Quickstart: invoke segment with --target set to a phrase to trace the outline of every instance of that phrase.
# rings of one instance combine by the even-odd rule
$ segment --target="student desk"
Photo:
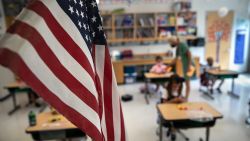
[[[151,82],[159,84],[163,84],[168,81],[172,74],[173,76],[173,73],[171,72],[168,73],[161,74],[151,73],[144,73],[144,76],[146,80],[145,83],[146,86]],[[148,98],[149,94],[148,90],[146,90],[145,97],[146,103],[149,104],[149,102]]]
[[[206,128],[206,141],[209,141],[210,128],[214,126],[216,122],[217,119],[223,118],[223,115],[213,108],[208,104],[199,102],[187,102],[189,103],[177,104],[172,104],[168,103],[156,105],[160,114],[160,136],[159,134],[160,141],[162,141],[162,134],[163,136],[162,128],[165,124],[163,123],[168,123],[167,127],[173,127],[177,129],[199,128]],[[184,110],[180,110],[180,107],[185,107],[188,109]]]
[[[28,87],[25,83],[21,82],[19,82],[15,81],[15,82],[9,84],[3,87],[8,90],[12,98],[13,102],[13,109],[11,111],[10,110],[8,114],[11,115],[19,109],[20,109],[20,105],[17,105],[16,100],[16,93],[23,92],[31,93],[33,92],[31,88]]]
[[[11,115],[16,112],[16,111],[20,109],[20,105],[17,105],[16,98],[16,94],[22,92],[30,94],[34,93],[34,91],[28,86],[23,82],[20,82],[17,81],[13,82],[3,87],[8,90],[12,98],[13,102],[13,109],[7,113],[10,115]],[[46,104],[41,106],[43,107],[40,110],[41,113],[46,107]],[[29,104],[30,103],[26,104],[29,105]],[[33,100],[32,102],[34,102]]]
[[[232,90],[228,92],[228,94],[236,98],[240,98],[238,97],[240,96],[234,93],[235,83],[235,79],[238,78],[239,73],[235,72],[236,71],[224,70],[208,70],[207,73],[209,76],[217,79],[232,79],[231,89]]]
[[[37,115],[36,120],[37,118],[37,122],[35,126],[31,126],[26,129],[26,133],[31,134],[32,138],[35,140],[50,140],[63,139],[80,137],[84,137],[87,135],[84,133],[69,121],[63,116],[61,115],[54,115],[50,112],[45,112]]]

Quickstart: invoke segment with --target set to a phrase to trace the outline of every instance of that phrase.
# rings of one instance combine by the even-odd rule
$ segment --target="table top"
[[[221,118],[224,116],[208,104],[207,103],[199,102],[188,102],[186,103],[178,104],[166,103],[157,105],[157,107],[160,112],[160,113],[164,120],[171,121],[184,120],[188,120],[198,118],[212,118],[214,119]]]
[[[52,115],[52,113],[50,112],[45,112],[37,115],[37,122],[35,126],[28,127],[26,130],[27,133],[35,132],[46,131],[65,130],[70,129],[76,129],[78,128],[74,125],[63,116],[59,114],[57,115]],[[57,121],[52,121],[55,120]]]
[[[214,75],[238,75],[239,73],[234,71],[228,70],[208,70],[207,73]]]
[[[145,78],[150,79],[157,79],[166,78],[170,78],[173,74],[173,72],[166,73],[162,74],[152,73],[148,72],[150,73],[144,73]]]
[[[11,83],[10,83],[3,87],[6,89],[13,88],[29,88],[29,86],[28,86],[22,81],[15,81]]]

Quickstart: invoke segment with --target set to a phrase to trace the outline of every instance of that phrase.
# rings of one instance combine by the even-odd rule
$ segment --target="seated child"
[[[166,93],[164,94],[162,94],[161,103],[181,103],[186,102],[186,100],[182,95],[182,89],[184,81],[185,81],[184,78],[179,77],[177,74],[173,74],[175,75],[172,75],[166,87]],[[167,136],[171,135],[171,140],[175,140],[176,137],[175,132],[176,132],[175,128],[173,128],[171,127],[169,122],[165,122],[162,124],[166,127],[170,127],[169,126],[172,128],[168,128]]]
[[[151,73],[162,74],[166,73],[168,71],[167,68],[168,70],[167,64],[166,66],[163,62],[163,58],[160,56],[156,56],[155,60],[156,62],[156,63],[150,70]],[[160,87],[160,84],[156,84],[156,87],[155,92],[158,92]],[[148,88],[147,85],[146,88]]]
[[[184,81],[185,81],[184,78],[179,77],[177,74],[173,74],[175,75],[172,75],[166,87],[166,93],[162,94],[161,101],[163,103],[167,102],[170,103],[181,103],[186,101],[186,100],[182,95],[182,89]]]
[[[204,71],[201,75],[201,84],[205,86],[207,86],[211,93],[213,93],[213,87],[215,83],[218,80],[214,78],[209,78],[206,73],[206,71],[211,70],[219,70],[220,68],[220,67],[214,64],[214,61],[212,57],[208,57],[207,60],[207,64],[204,69]],[[223,84],[224,83],[224,79],[220,79],[220,82],[217,88],[216,89],[219,93],[223,93],[221,91],[221,87]]]
[[[156,62],[156,63],[150,70],[151,73],[155,73],[159,74],[166,73],[167,66],[163,63],[163,58],[160,56],[156,56],[155,60]]]

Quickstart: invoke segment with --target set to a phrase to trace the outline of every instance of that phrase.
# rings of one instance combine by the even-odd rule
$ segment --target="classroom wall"
[[[247,12],[248,4],[249,0],[191,0],[193,1],[193,5],[192,10],[197,12],[198,34],[198,36],[204,37],[205,33],[205,25],[206,11],[217,10],[221,7],[224,6],[228,7],[230,9],[235,11],[237,16],[240,17],[247,17]],[[170,3],[162,4],[146,4],[142,4],[132,5],[130,6],[122,4],[118,5],[104,5],[100,6],[100,9],[109,9],[107,10],[124,7],[127,11],[134,12],[151,12],[170,11]],[[166,45],[155,45],[147,46],[149,45],[140,46],[136,46],[124,47],[120,46],[116,47],[111,47],[110,50],[121,50],[129,48],[133,49],[135,53],[153,53],[164,52],[168,50],[168,45],[164,44]],[[0,97],[1,97],[7,93],[3,88],[4,85],[14,80],[13,74],[8,70],[0,66]],[[204,60],[204,48],[191,48],[192,53],[196,56],[200,56],[201,60]],[[249,65],[249,69],[250,71],[250,67]],[[1,7],[0,10],[2,9]]]
[[[249,0],[248,9],[248,19],[250,22],[250,2]],[[250,73],[250,61],[248,61],[248,70],[247,68],[248,71],[246,72]],[[246,57],[250,58],[250,49],[249,50],[248,52],[248,56]],[[250,48],[250,43],[249,42],[248,47],[249,48]],[[249,29],[249,33],[250,35],[250,30]],[[249,40],[250,41],[250,38],[250,37],[249,35]],[[250,60],[249,58],[248,60]],[[249,26],[249,28],[250,28],[250,27]]]
[[[246,18],[248,8],[248,4],[249,0],[192,0],[192,11],[196,11],[197,13],[198,32],[198,36],[205,36],[205,25],[206,11],[210,11],[217,10],[221,7],[225,6],[229,9],[234,10],[239,15],[245,16]],[[171,3],[175,0],[170,0],[169,2],[162,4],[155,3],[157,4],[150,3],[146,4],[147,3],[139,4],[133,4],[129,6],[130,5],[124,4],[117,4],[101,5],[98,7],[102,10],[110,10],[118,8],[125,8],[126,11],[131,12],[154,12],[171,11]]]
[[[233,10],[235,13],[235,17],[234,22],[236,22],[236,19],[246,19],[248,16],[248,10],[249,0],[192,0],[192,11],[196,11],[197,13],[197,25],[198,31],[197,35],[201,37],[205,37],[206,27],[206,12],[209,11],[216,11],[220,8],[222,7],[226,7],[230,10]],[[135,4],[129,5],[131,6],[124,4],[114,5],[101,5],[100,8],[102,10],[109,10],[123,7],[126,11],[133,12],[153,12],[170,11],[171,9],[170,4],[171,6],[171,0],[169,3],[161,4],[151,4],[153,3],[145,4],[147,3],[141,4]],[[236,26],[231,30],[233,31],[232,38],[232,46],[230,50],[231,54],[230,63],[229,68],[235,70],[242,71],[246,71],[249,59],[247,59],[247,55],[245,54],[245,63],[242,65],[235,65],[233,64],[235,37]],[[204,48],[191,48],[191,52],[195,55],[200,57],[203,63],[205,59],[204,56],[205,52]],[[142,53],[148,53],[147,51],[149,50],[155,52],[165,52],[167,48],[160,48],[159,45],[151,45],[152,49],[144,49],[139,51]],[[125,47],[121,46],[116,46],[118,47],[111,47],[111,50],[123,50],[129,48],[133,49],[136,53],[139,47],[135,46]],[[247,37],[246,44],[246,53],[248,48],[247,46],[249,41]],[[141,46],[141,48],[150,48],[150,47],[145,46]]]

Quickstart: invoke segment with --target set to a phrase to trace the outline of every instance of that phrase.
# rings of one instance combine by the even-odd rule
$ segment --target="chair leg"
[[[179,133],[186,141],[189,141],[189,139],[184,133],[179,130],[176,130],[178,134]]]

